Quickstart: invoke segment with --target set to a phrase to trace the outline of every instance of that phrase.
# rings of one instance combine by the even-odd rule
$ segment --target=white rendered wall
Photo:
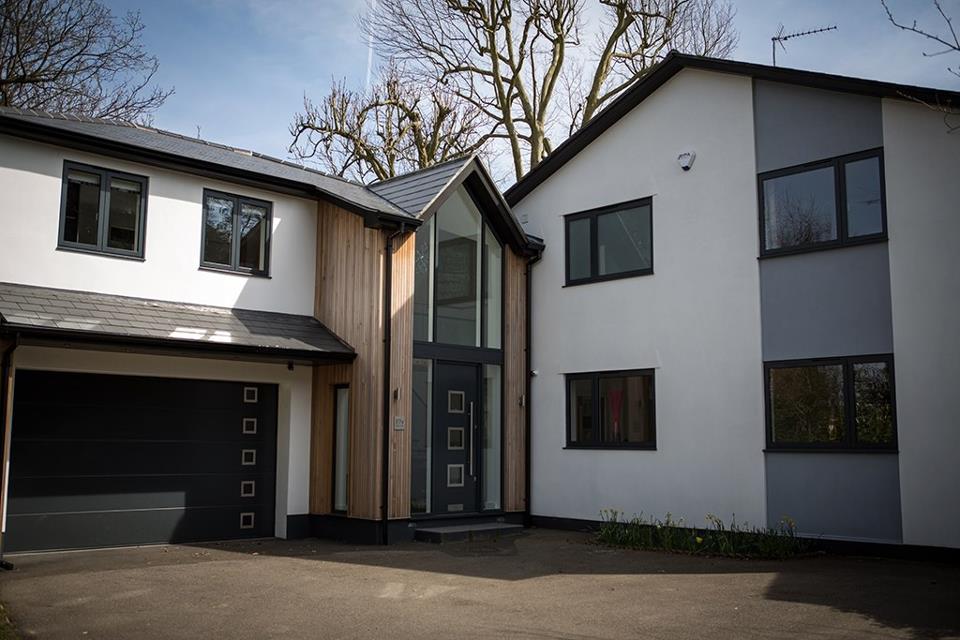
[[[236,308],[256,309],[308,315],[313,315],[317,202],[80,152],[8,136],[0,136],[0,281]],[[144,261],[57,250],[61,187],[64,159],[149,177]],[[270,279],[199,270],[202,220],[202,194],[205,187],[273,202],[273,216]]]
[[[74,372],[99,373],[278,384],[278,401],[276,509],[275,530],[277,537],[286,538],[286,516],[309,513],[310,430],[312,370],[308,366],[296,366],[292,372],[283,364],[268,364],[199,358],[163,356],[25,346],[15,350],[14,363],[17,370],[28,369]]]
[[[909,544],[960,547],[960,501],[956,495],[960,484],[960,323],[960,281],[957,242],[960,232],[960,181],[956,178],[960,157],[960,135],[947,133],[941,113],[907,101],[887,100],[883,103],[884,153],[888,226],[902,512],[903,542]]]
[[[596,520],[604,507],[662,517],[668,512],[690,524],[703,524],[706,513],[762,525],[765,521],[763,386],[757,255],[757,200],[751,78],[685,69],[584,149],[514,208],[520,219],[529,216],[528,230],[546,241],[543,259],[532,268],[532,367],[540,373],[532,381],[532,511],[535,515]],[[642,368],[655,367],[657,451],[565,450],[565,373]],[[654,275],[564,288],[564,214],[652,195]],[[684,173],[676,162],[679,152],[696,151],[694,168]]]

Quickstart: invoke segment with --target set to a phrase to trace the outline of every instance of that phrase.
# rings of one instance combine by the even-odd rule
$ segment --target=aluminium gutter
[[[110,333],[15,324],[4,321],[0,325],[0,334],[15,334],[19,336],[22,344],[41,342],[64,342],[91,347],[106,346],[134,349],[170,350],[186,354],[227,357],[244,356],[276,361],[320,363],[333,362],[352,362],[356,357],[356,352],[334,352],[306,349],[291,349],[280,347],[226,343],[112,334]]]

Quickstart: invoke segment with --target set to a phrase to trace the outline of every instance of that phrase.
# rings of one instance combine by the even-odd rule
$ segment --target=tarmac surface
[[[750,561],[611,549],[594,545],[585,534],[531,529],[521,535],[495,541],[362,547],[312,539],[162,546],[10,556],[17,568],[0,576],[0,598],[22,637],[133,639],[208,638],[558,638],[574,640],[590,638],[720,639],[724,638],[960,638],[960,566],[855,557],[818,556],[784,561]]]

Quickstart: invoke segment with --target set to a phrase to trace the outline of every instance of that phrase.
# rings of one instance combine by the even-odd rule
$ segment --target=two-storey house
[[[536,253],[477,159],[468,157],[379,185],[374,189],[261,155],[141,126],[4,108],[0,110],[0,352],[3,364],[1,413],[4,427],[3,550],[14,551],[267,536],[292,537],[316,534],[367,541],[407,538],[439,515],[517,521],[525,508],[526,264]]]
[[[692,526],[707,525],[706,515],[771,527],[790,517],[802,535],[848,540],[960,548],[960,464],[960,403],[954,389],[960,381],[960,279],[956,274],[960,140],[944,123],[944,114],[960,105],[960,94],[673,53],[506,192],[507,199],[530,232],[543,238],[546,249],[532,273],[532,410],[531,511],[544,525],[597,520],[604,508],[662,518],[668,513]]]
[[[458,522],[504,528],[531,521],[548,526],[583,526],[609,508],[706,526],[708,514],[771,527],[789,517],[803,536],[844,541],[959,548],[960,406],[952,389],[960,382],[960,280],[954,274],[960,141],[943,122],[958,93],[672,54],[501,196],[480,161],[469,156],[366,187],[261,155],[145,127],[0,107],[0,423],[3,427],[0,550],[17,551],[270,536],[321,535],[371,543],[437,536],[436,527]]]

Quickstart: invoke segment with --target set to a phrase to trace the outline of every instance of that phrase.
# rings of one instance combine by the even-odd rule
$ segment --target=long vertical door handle
[[[474,450],[475,430],[474,407],[474,401],[469,403],[470,438],[469,457],[469,472],[472,477],[474,476]]]

